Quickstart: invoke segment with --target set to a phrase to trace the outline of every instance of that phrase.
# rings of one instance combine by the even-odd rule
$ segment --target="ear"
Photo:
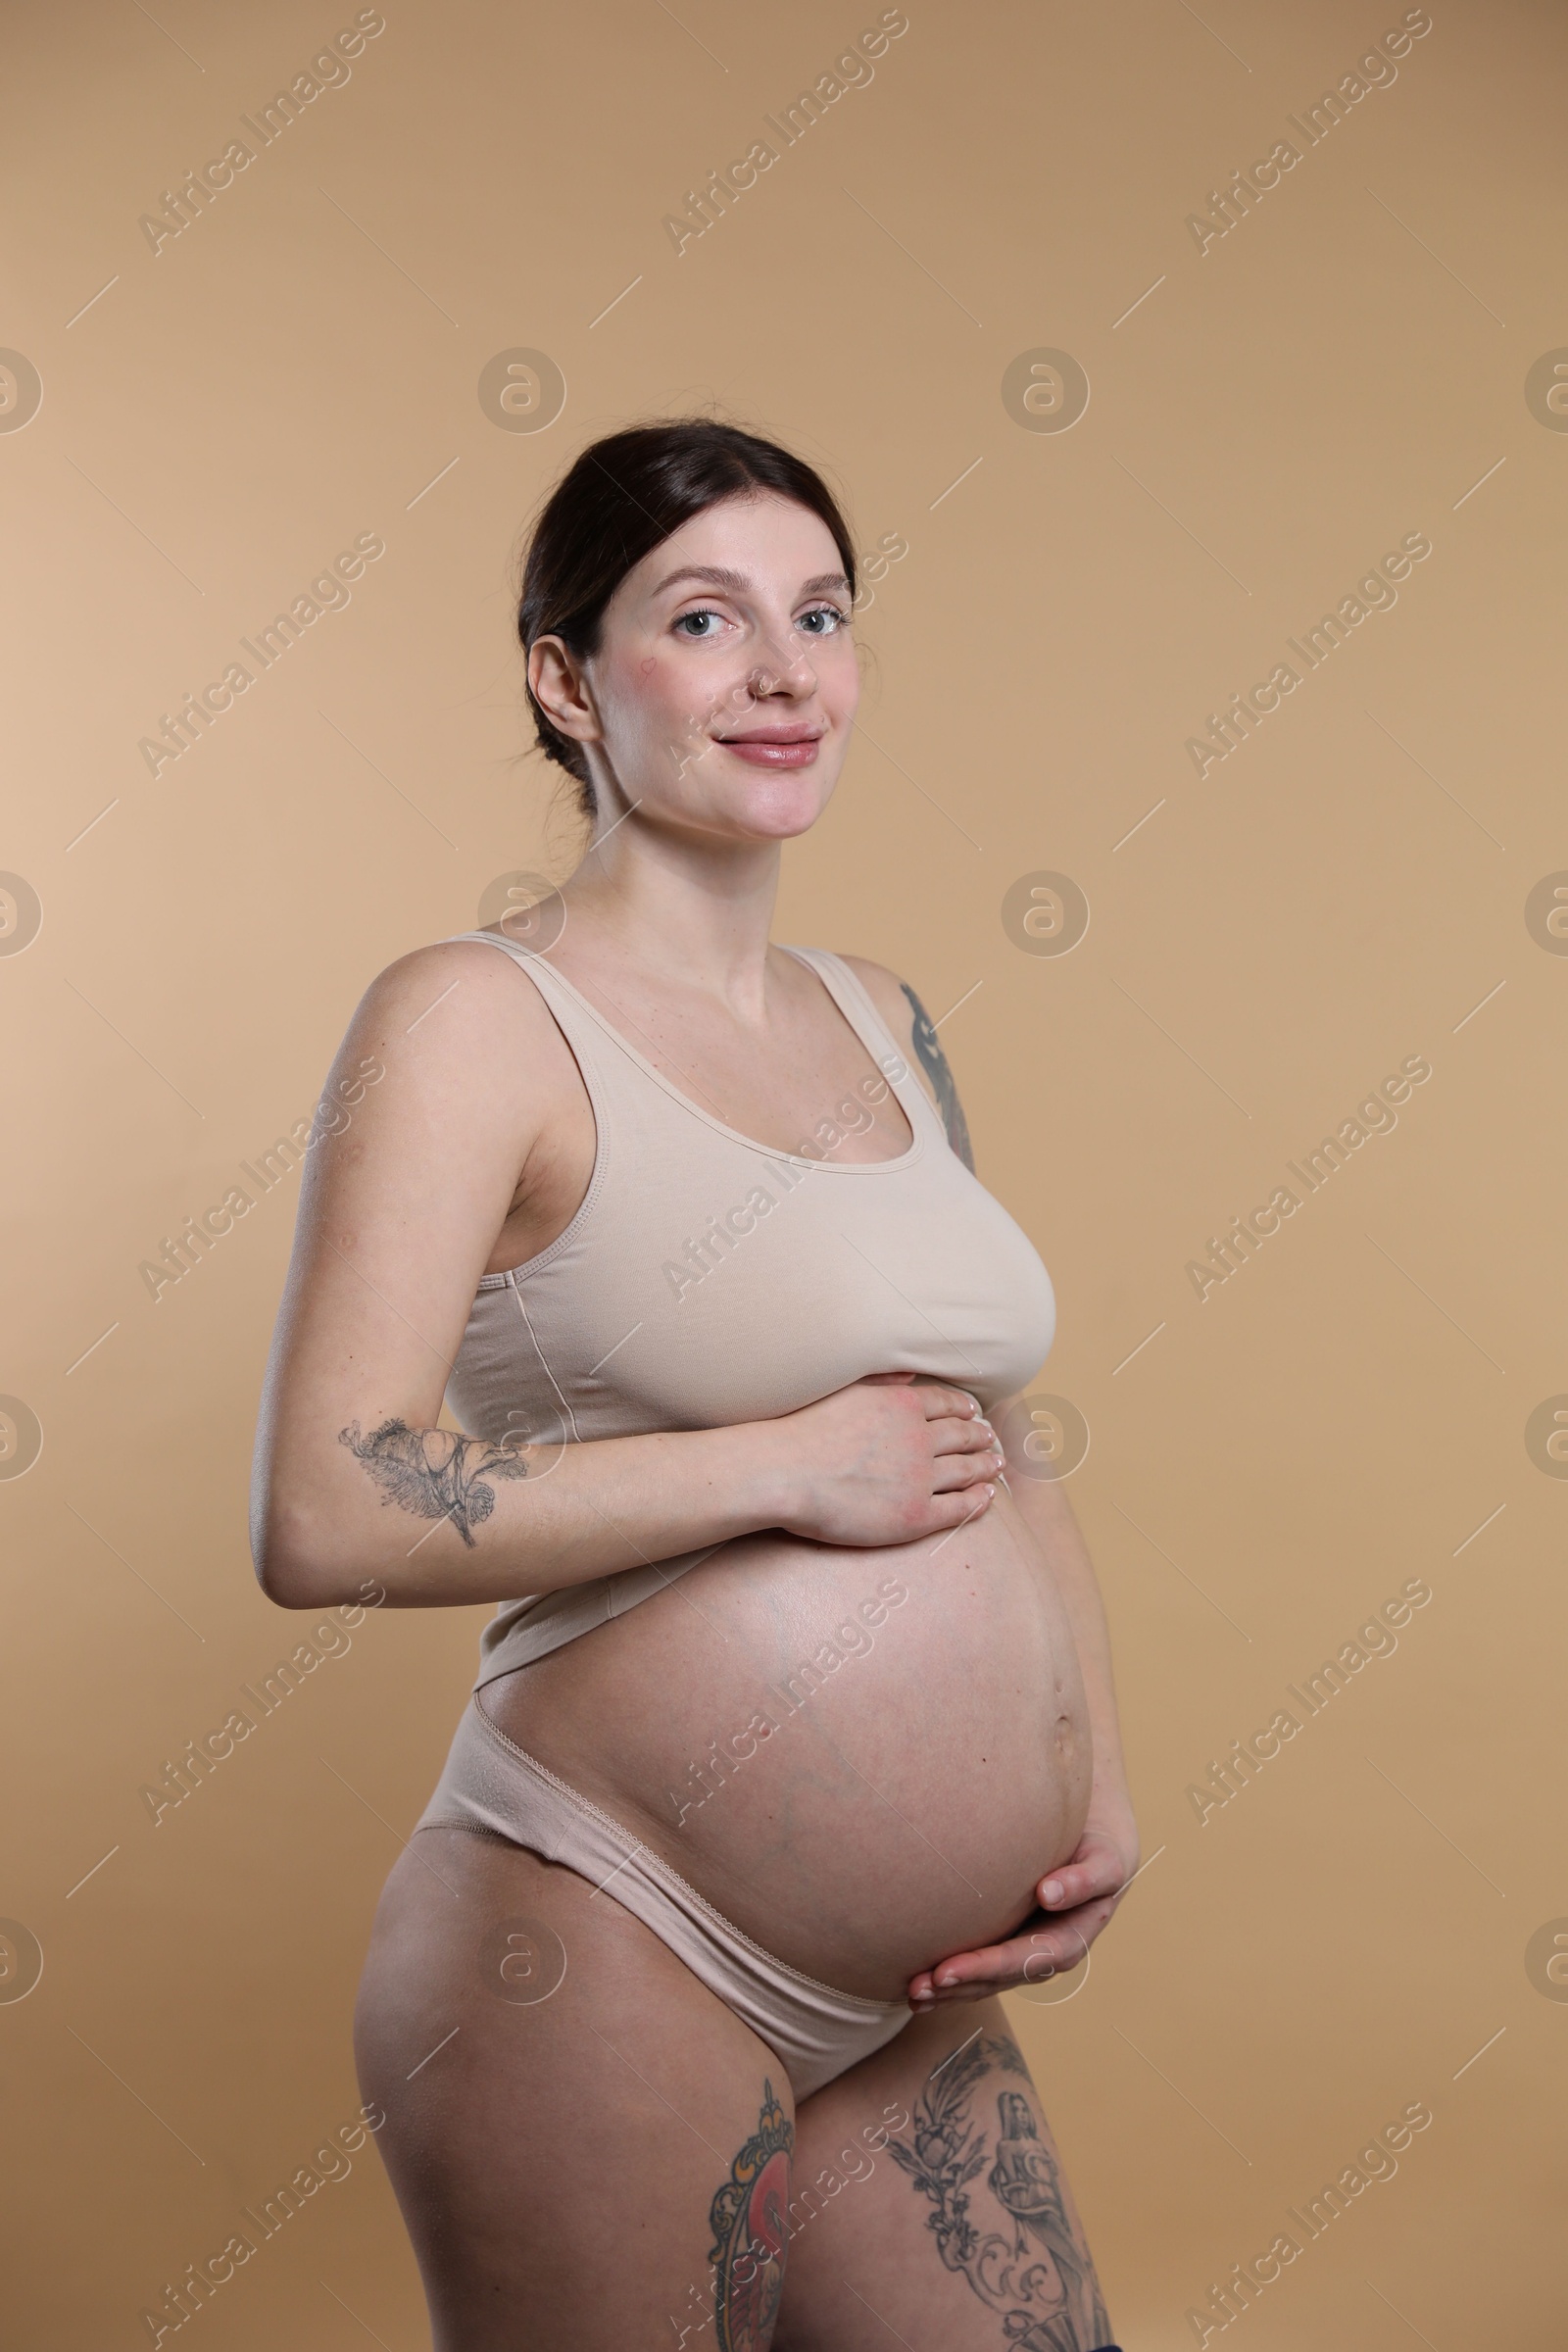
[[[580,742],[601,741],[603,732],[594,707],[591,690],[582,665],[561,637],[547,634],[535,640],[528,653],[527,679],[531,693],[562,736]]]

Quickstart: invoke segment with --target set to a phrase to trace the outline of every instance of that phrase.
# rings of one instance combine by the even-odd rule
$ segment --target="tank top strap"
[[[452,936],[440,944],[483,943],[502,951],[529,974],[582,1071],[596,1114],[602,1121],[606,1083],[606,1062],[612,1064],[618,1057],[602,1055],[594,1050],[606,1036],[613,1041],[614,1033],[573,987],[553,969],[546,957],[494,931],[477,930]]]
[[[545,957],[497,932],[478,930],[454,936],[446,945],[478,941],[500,950],[528,971],[580,1067],[603,1137],[610,1125],[609,1097],[629,1079],[639,1096],[644,1092],[635,1072],[686,1113],[744,1145],[748,1140],[724,1126],[676,1087]],[[812,970],[902,1103],[914,1138],[932,1134],[947,1145],[946,1128],[905,1054],[869,996],[843,958],[825,950],[785,945],[785,952]]]
[[[894,1037],[871,997],[843,958],[828,951],[790,945],[784,950],[814,970],[848,1023],[871,1055],[906,1110],[913,1135],[920,1135],[922,1121],[948,1145],[946,1128],[910,1065],[906,1054]]]

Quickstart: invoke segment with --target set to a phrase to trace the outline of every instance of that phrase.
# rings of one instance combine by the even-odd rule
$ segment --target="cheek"
[[[692,700],[692,682],[682,676],[680,663],[655,649],[639,652],[628,648],[604,677],[602,710],[612,732],[622,740],[656,742],[682,739],[689,728]]]
[[[860,671],[853,640],[847,635],[833,641],[831,651],[826,647],[816,664],[819,692],[835,715],[852,715],[858,703],[860,692]]]

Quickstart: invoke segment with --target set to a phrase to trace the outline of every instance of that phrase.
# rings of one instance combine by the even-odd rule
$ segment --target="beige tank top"
[[[833,1103],[795,1152],[781,1152],[736,1133],[681,1093],[547,960],[496,933],[473,932],[528,971],[583,1074],[598,1133],[585,1198],[564,1232],[524,1265],[482,1277],[445,1396],[463,1430],[495,1443],[512,1434],[544,1448],[629,1435],[729,1426],[789,1413],[876,1371],[910,1370],[968,1390],[985,1409],[1027,1386],[1050,1352],[1055,1300],[1046,1269],[1025,1235],[951,1150],[941,1121],[865,992],[843,960],[821,950],[787,949],[815,973],[880,1070]],[[660,1562],[640,1561],[589,1583],[505,1602],[483,1632],[478,1688],[636,1606],[718,1547],[714,1544]],[[913,1140],[901,1156],[866,1164],[834,1155],[889,1087],[905,1110]]]

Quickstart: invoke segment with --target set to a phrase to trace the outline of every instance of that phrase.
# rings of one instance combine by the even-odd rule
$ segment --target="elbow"
[[[347,1545],[322,1540],[320,1531],[279,1523],[277,1515],[266,1514],[252,1530],[251,1548],[258,1584],[270,1601],[286,1611],[305,1612],[348,1605],[360,1607],[379,1605],[387,1596],[384,1586],[364,1561],[353,1557]]]
[[[264,1594],[276,1606],[296,1613],[333,1612],[354,1623],[365,1609],[382,1605],[389,1597],[384,1584],[373,1575],[345,1574],[341,1567],[331,1568],[288,1556],[265,1554],[257,1563],[257,1578]]]
[[[277,1607],[292,1611],[304,1611],[330,1603],[337,1596],[323,1589],[304,1564],[270,1549],[256,1560],[257,1581],[265,1596]]]

